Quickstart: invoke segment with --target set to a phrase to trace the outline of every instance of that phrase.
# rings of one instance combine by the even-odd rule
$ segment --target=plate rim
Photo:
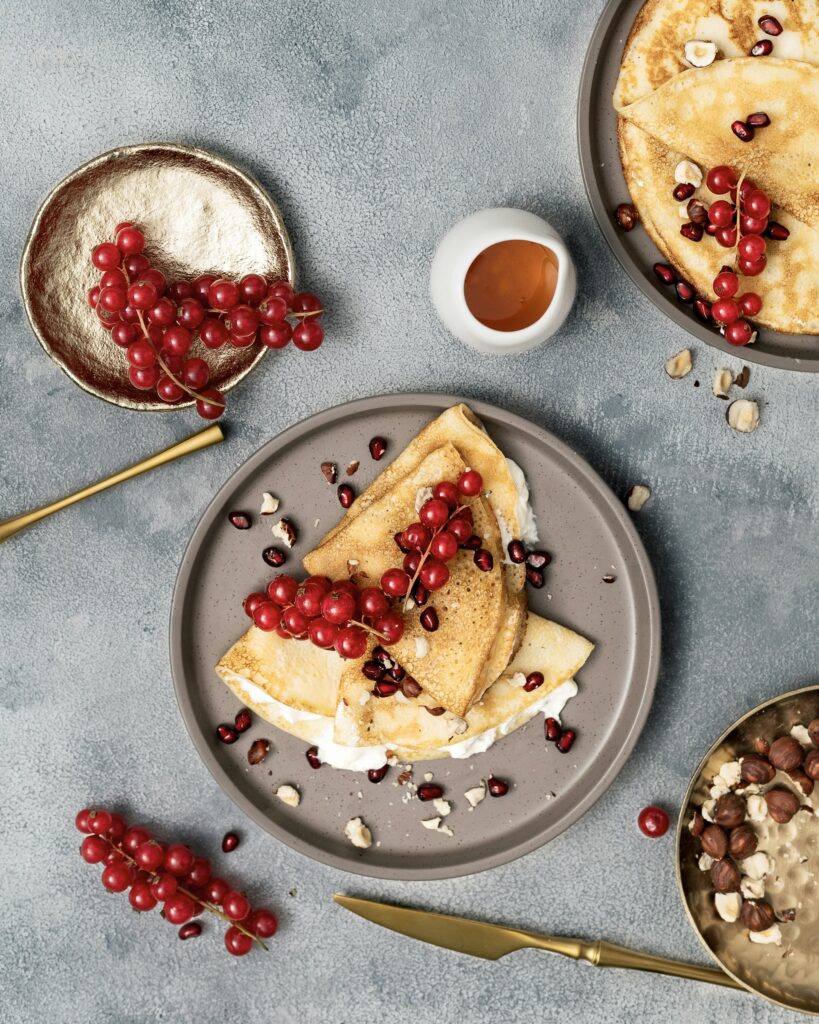
[[[259,180],[232,160],[199,147],[159,140],[114,147],[87,160],[75,168],[53,186],[39,204],[26,236],[19,268],[18,283],[29,326],[49,358],[76,384],[87,393],[118,407],[137,412],[171,412],[192,407],[195,403],[193,398],[170,405],[159,400],[136,400],[124,397],[115,397],[96,388],[72,371],[52,348],[33,314],[29,286],[29,277],[33,246],[43,219],[54,200],[63,190],[83,174],[97,166],[124,156],[129,156],[141,151],[161,149],[172,153],[183,154],[229,171],[244,182],[253,191],[268,210],[281,239],[285,255],[288,279],[295,287],[295,269],[292,245],[281,211]],[[223,392],[229,391],[246,377],[269,351],[266,346],[261,346],[252,361],[223,387]]]
[[[201,514],[184,551],[174,583],[169,616],[169,652],[171,675],[179,711],[196,752],[222,791],[263,830],[297,852],[323,864],[357,875],[403,881],[434,880],[472,875],[511,862],[538,849],[570,827],[606,792],[632,753],[651,710],[659,674],[661,647],[661,612],[655,577],[647,552],[624,504],[585,458],[551,432],[521,416],[495,404],[440,392],[389,392],[347,401],[310,415],[270,438],[238,466],[218,489]],[[640,678],[639,702],[630,720],[626,720],[617,753],[584,797],[555,821],[499,854],[482,855],[467,862],[440,866],[410,867],[371,864],[364,858],[352,861],[316,846],[281,827],[257,807],[234,782],[229,772],[220,764],[205,734],[196,728],[195,714],[185,682],[182,628],[185,598],[198,550],[218,510],[235,487],[237,475],[250,476],[274,450],[280,450],[307,433],[343,417],[389,408],[398,399],[407,404],[417,403],[442,409],[464,402],[481,418],[501,420],[504,424],[535,437],[573,465],[603,500],[603,510],[612,514],[629,541],[629,553],[635,558],[633,584],[640,587],[647,614],[644,633],[645,669]]]
[[[611,212],[605,205],[597,181],[597,169],[593,155],[594,149],[591,100],[597,84],[601,54],[608,37],[614,30],[621,11],[634,0],[608,0],[596,23],[585,54],[581,73],[576,112],[578,154],[585,192],[597,225],[626,275],[645,297],[673,322],[701,341],[723,353],[745,361],[793,372],[819,373],[819,346],[815,355],[801,358],[762,351],[754,345],[739,347],[729,345],[720,334],[697,321],[647,277],[615,228]],[[623,173],[618,158],[617,173]],[[625,194],[629,191],[624,182]]]

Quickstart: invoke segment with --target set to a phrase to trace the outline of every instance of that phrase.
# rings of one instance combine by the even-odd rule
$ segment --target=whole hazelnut
[[[623,203],[618,205],[615,211],[615,218],[620,228],[625,231],[631,231],[637,224],[639,220],[639,214],[635,206],[630,203]]]
[[[702,833],[701,840],[702,850],[716,860],[720,860],[725,857],[728,850],[728,837],[723,828],[715,824],[709,824],[704,829]]]
[[[764,785],[772,781],[775,775],[775,769],[768,759],[758,754],[749,754],[741,759],[741,778],[744,783]]]
[[[803,768],[799,768],[788,773],[792,781],[799,786],[805,796],[810,796],[814,788],[814,780],[807,775]]]
[[[752,827],[747,823],[734,828],[730,833],[728,840],[728,853],[735,859],[740,860],[752,855],[756,851],[758,840],[756,833]]]
[[[768,756],[770,749],[770,744],[768,740],[762,737],[757,737],[754,743],[754,750],[760,755],[764,757]]]
[[[713,886],[717,892],[727,893],[739,891],[741,878],[740,872],[735,863],[729,858],[724,858],[717,861],[712,865],[710,875]]]
[[[815,780],[819,779],[819,750],[813,750],[808,753],[804,763],[804,770],[806,774],[810,779]]]
[[[699,810],[695,810],[690,826],[690,831],[692,835],[696,837],[701,836],[705,828],[706,823],[703,816]]]
[[[807,727],[810,738],[813,744],[819,747],[819,718],[818,718],[811,721]]]
[[[746,900],[743,904],[741,910],[741,918],[744,925],[751,931],[757,932],[766,930],[774,924],[776,919],[773,909],[766,900]]]
[[[736,827],[745,820],[746,812],[746,803],[744,798],[734,793],[727,793],[718,798],[714,807],[713,818],[715,823],[728,829]]]
[[[801,745],[794,737],[788,735],[777,738],[771,745],[769,756],[770,763],[777,769],[787,772],[793,771],[801,765],[804,758],[804,751]]]
[[[778,786],[765,793],[765,799],[769,813],[774,820],[779,823],[788,823],[800,808],[799,798],[791,791]]]

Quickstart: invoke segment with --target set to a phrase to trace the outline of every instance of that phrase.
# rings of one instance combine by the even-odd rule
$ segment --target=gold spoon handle
[[[179,442],[139,462],[55,502],[24,514],[0,522],[0,543],[32,524],[48,516],[110,487],[174,460],[205,448],[222,441],[225,436],[219,424],[214,424]]]

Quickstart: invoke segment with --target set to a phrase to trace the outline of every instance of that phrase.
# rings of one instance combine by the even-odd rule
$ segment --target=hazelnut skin
[[[691,834],[696,837],[701,836],[705,828],[706,823],[703,816],[699,810],[695,810],[690,827]]]
[[[808,726],[808,731],[811,741],[819,748],[819,718],[818,718],[811,721]]]
[[[808,777],[813,780],[819,779],[819,750],[813,750],[808,753],[804,765],[804,770]]]
[[[728,853],[735,859],[739,860],[751,856],[756,850],[758,844],[758,840],[755,830],[748,824],[743,824],[732,830],[728,838]]]
[[[716,891],[722,893],[727,893],[739,891],[741,878],[740,872],[735,863],[728,858],[723,858],[712,865],[710,873],[712,883]]]
[[[754,743],[754,750],[760,755],[764,757],[768,756],[770,749],[770,744],[768,740],[762,737],[757,737]]]
[[[776,919],[773,909],[767,901],[761,900],[748,900],[743,903],[741,910],[741,918],[744,925],[751,931],[757,932],[766,930],[774,924]]]
[[[799,786],[805,796],[810,796],[814,788],[814,780],[807,775],[802,767],[788,773],[792,781]]]
[[[751,754],[741,758],[741,778],[744,783],[764,785],[774,780],[776,770],[767,758],[757,754]]]
[[[728,850],[728,837],[723,828],[715,824],[709,824],[705,828],[702,834],[701,839],[702,850],[707,854],[716,860],[721,860],[725,857]]]
[[[769,759],[772,765],[777,769],[786,772],[790,772],[801,766],[804,756],[804,750],[797,740],[791,736],[781,736],[771,744]]]
[[[744,798],[734,793],[727,793],[718,798],[715,805],[713,815],[714,822],[722,827],[730,829],[740,825],[746,818],[746,802]]]
[[[789,822],[799,809],[800,805],[799,799],[792,791],[777,787],[768,791],[765,795],[765,799],[769,813],[774,820],[781,824]]]

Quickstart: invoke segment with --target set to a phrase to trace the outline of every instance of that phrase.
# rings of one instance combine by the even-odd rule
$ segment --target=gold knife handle
[[[0,523],[0,543],[32,524],[52,514],[110,487],[171,461],[219,442],[225,437],[219,424],[214,424],[170,447],[91,485],[46,506],[5,520]]]
[[[655,972],[724,986],[736,989],[744,988],[727,974],[720,970],[682,962],[632,950],[602,940],[588,945],[588,956],[584,950],[583,958],[598,966],[623,968]]]

